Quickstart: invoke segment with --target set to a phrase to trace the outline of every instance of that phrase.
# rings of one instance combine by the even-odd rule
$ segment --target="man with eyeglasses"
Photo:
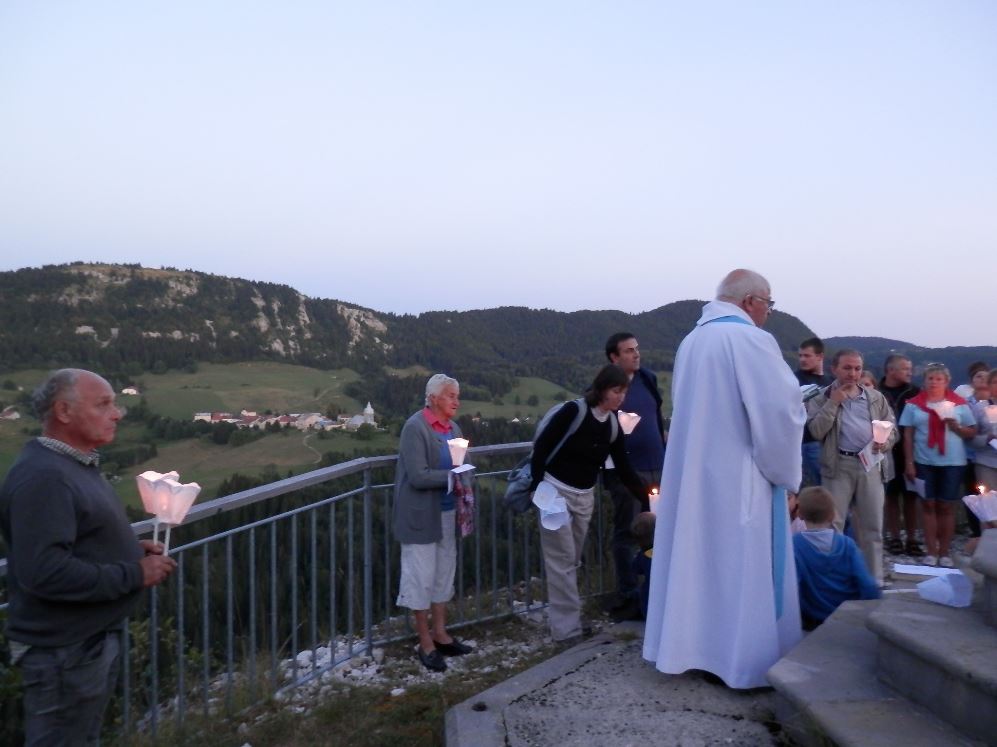
[[[734,689],[767,686],[766,671],[801,639],[801,622],[786,493],[798,489],[801,478],[800,446],[805,418],[799,386],[774,337],[761,329],[774,306],[768,282],[760,274],[744,269],[731,272],[718,286],[716,300],[707,303],[696,327],[682,342],[676,354],[672,388],[673,411],[658,503],[643,656],[664,673],[678,674],[694,668],[714,674]]]
[[[65,369],[53,372],[31,397],[44,434],[27,443],[0,488],[0,528],[8,548],[8,609],[7,632],[13,660],[21,668],[24,685],[25,744],[97,744],[103,713],[117,677],[123,623],[144,588],[162,583],[177,565],[173,559],[163,555],[163,545],[137,540],[118,497],[100,472],[97,448],[112,443],[120,415],[110,383],[90,371]]]

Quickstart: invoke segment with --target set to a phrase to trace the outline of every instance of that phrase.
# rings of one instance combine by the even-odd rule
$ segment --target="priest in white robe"
[[[774,304],[767,280],[750,270],[734,270],[719,286],[716,300],[706,304],[695,329],[683,340],[676,354],[672,391],[673,415],[660,488],[643,655],[662,672],[676,674],[695,669],[713,673],[734,689],[767,686],[766,671],[802,638],[797,586],[785,491],[797,491],[801,480],[800,442],[806,417],[799,386],[774,337],[761,329]]]

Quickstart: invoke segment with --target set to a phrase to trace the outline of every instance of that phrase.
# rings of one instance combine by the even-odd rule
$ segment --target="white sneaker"
[[[922,559],[922,564],[928,566],[938,566],[938,560],[934,555],[926,554]]]
[[[946,568],[954,568],[954,563],[951,557],[947,556],[941,556],[938,561],[938,566]]]

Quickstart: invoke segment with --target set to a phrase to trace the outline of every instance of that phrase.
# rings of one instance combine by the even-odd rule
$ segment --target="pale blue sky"
[[[780,308],[797,315],[822,335],[861,334],[895,337],[926,345],[995,344],[992,280],[997,228],[997,1],[857,0],[842,2],[209,2],[72,2],[5,0],[0,9],[0,270],[82,259],[164,265],[289,284],[304,293],[400,313],[516,305],[561,309],[615,308],[638,313],[683,298],[708,298],[726,270],[747,265],[768,276]]]

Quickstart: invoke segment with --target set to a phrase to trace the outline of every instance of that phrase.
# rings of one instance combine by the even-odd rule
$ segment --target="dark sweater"
[[[887,386],[885,376],[879,381],[879,389],[886,398],[891,407],[898,422],[908,400],[917,395],[921,390],[914,384],[903,384],[893,387]],[[897,474],[902,476],[905,459],[903,448],[903,438],[898,438],[892,450]]]
[[[72,644],[118,625],[128,615],[141,590],[143,575],[139,560],[144,556],[118,497],[96,467],[86,467],[67,455],[59,454],[33,440],[25,446],[0,489],[0,528],[8,547],[8,637],[29,645],[52,647]]]
[[[644,506],[648,505],[647,488],[631,466],[625,449],[622,429],[617,425],[617,439],[610,445],[612,426],[608,419],[604,422],[597,421],[590,408],[578,429],[567,440],[550,463],[546,464],[548,456],[564,436],[578,412],[578,404],[573,401],[566,403],[555,413],[538,437],[534,445],[531,461],[534,490],[546,472],[567,485],[583,491],[594,487],[600,470],[604,466],[607,456],[611,456],[618,475],[624,484]],[[616,418],[615,413],[610,413],[608,418]]]

